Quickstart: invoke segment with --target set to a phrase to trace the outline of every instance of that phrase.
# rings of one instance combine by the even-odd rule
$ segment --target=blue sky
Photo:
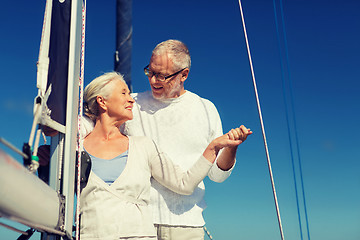
[[[311,239],[345,240],[360,240],[360,155],[359,150],[360,120],[360,66],[360,2],[356,0],[335,1],[331,0],[293,0],[283,2],[284,13],[294,108],[287,111],[295,110],[296,130],[291,120],[290,135],[294,146],[294,133],[297,131],[310,234]],[[204,212],[206,224],[214,239],[280,239],[279,231],[254,93],[239,9],[237,1],[192,0],[176,1],[133,1],[133,46],[132,71],[133,89],[137,92],[150,89],[142,68],[148,64],[152,49],[157,43],[170,38],[182,40],[188,45],[192,56],[192,67],[185,88],[209,99],[217,106],[223,122],[224,132],[241,124],[250,127],[254,133],[238,150],[236,167],[231,177],[221,185],[206,180],[208,208]],[[290,91],[287,86],[283,92],[281,66],[272,0],[243,0],[243,7],[263,117],[284,231],[285,239],[300,239],[296,201],[284,96],[289,106]],[[36,93],[36,69],[45,3],[40,1],[9,2],[0,8],[0,62],[2,91],[0,135],[20,148],[28,139],[32,122],[32,104]],[[87,6],[85,69],[85,84],[104,72],[112,70],[115,45],[115,1],[88,1]],[[20,235],[0,227],[0,239],[15,239]],[[300,209],[303,237],[307,240],[303,206],[301,201]],[[295,157],[295,174],[299,188],[299,166]],[[283,50],[285,43],[280,40],[280,45]],[[292,153],[297,156],[296,148]]]

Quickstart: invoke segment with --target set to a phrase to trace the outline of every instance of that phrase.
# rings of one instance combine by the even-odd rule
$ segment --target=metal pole
[[[56,226],[58,225],[60,200],[56,191],[55,191],[35,175],[31,173],[20,163],[0,149],[0,215],[7,218],[27,225],[31,227],[35,227],[40,230],[46,229],[53,232],[57,232]]]
[[[126,82],[130,90],[132,90],[131,81],[131,65],[132,43],[132,0],[116,0],[116,46],[115,59],[114,70],[124,75],[124,79]]]

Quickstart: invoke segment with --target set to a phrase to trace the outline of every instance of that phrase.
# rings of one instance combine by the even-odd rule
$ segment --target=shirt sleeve
[[[217,164],[217,159],[210,170],[208,174],[209,177],[212,181],[220,183],[224,181],[231,175],[233,169],[234,169],[236,162],[236,158],[235,161],[234,165],[230,169],[225,171],[219,168]],[[218,155],[218,157],[221,153],[221,150]]]
[[[213,165],[208,174],[208,176],[212,181],[220,183],[224,181],[230,176],[232,171],[235,167],[236,159],[234,164],[230,170],[225,171],[219,168],[217,164],[217,158],[215,162]],[[209,107],[209,111],[211,114],[214,121],[212,127],[212,136],[210,139],[209,143],[214,139],[218,137],[223,135],[223,131],[222,126],[221,119],[215,105],[211,104]],[[220,156],[222,151],[220,151],[218,155],[219,156]]]
[[[160,152],[156,156],[152,157],[150,161],[150,165],[152,177],[156,180],[161,184],[171,190],[179,194],[186,195],[191,195],[200,182],[206,177],[210,169],[213,164],[210,162],[202,155],[197,161],[190,169],[186,171],[182,170],[179,166],[175,164],[167,157],[165,153]]]

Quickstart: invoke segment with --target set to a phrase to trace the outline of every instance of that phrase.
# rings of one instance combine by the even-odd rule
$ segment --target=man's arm
[[[237,146],[232,148],[228,147],[224,148],[217,159],[217,165],[221,170],[226,171],[230,170],[234,165],[235,163],[237,148]]]
[[[217,156],[216,164],[214,164],[208,175],[211,180],[217,182],[223,182],[229,177],[234,166],[236,161],[236,155],[238,146],[234,146],[236,147],[226,147],[220,152],[218,158]],[[228,133],[230,139],[241,139],[243,143],[247,138],[247,136],[251,135],[252,131],[244,126],[243,125],[240,127],[241,131],[239,132],[235,131],[231,131]]]

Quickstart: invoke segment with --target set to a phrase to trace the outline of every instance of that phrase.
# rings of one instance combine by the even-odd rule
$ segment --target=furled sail
[[[124,75],[124,79],[131,90],[132,90],[131,79],[131,65],[132,43],[132,35],[133,31],[132,26],[132,0],[117,0],[116,3],[116,46],[115,59],[114,70]]]

